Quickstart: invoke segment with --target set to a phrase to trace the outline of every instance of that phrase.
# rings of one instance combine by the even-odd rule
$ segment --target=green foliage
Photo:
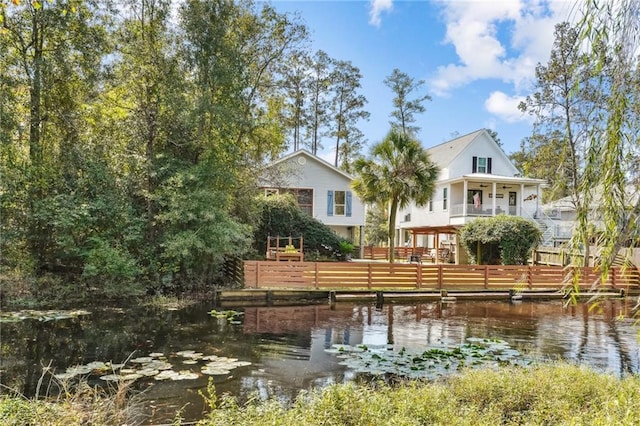
[[[409,97],[421,88],[426,83],[422,80],[416,80],[400,70],[395,68],[391,74],[384,81],[385,85],[391,89],[394,95],[393,102],[393,109],[391,116],[394,120],[390,122],[392,129],[405,135],[418,133],[419,127],[412,125],[416,120],[415,115],[425,112],[424,101],[432,99],[429,95],[420,95],[411,100]]]
[[[360,158],[355,162],[354,167],[358,174],[353,183],[353,188],[365,202],[382,206],[388,206],[389,210],[388,224],[388,244],[392,247],[395,236],[395,223],[398,208],[403,208],[414,202],[419,206],[425,205],[433,195],[435,185],[439,172],[437,165],[431,161],[429,155],[419,142],[407,134],[392,130],[383,141],[373,146],[370,159]],[[394,261],[394,254],[392,250],[390,261]]]
[[[408,381],[396,386],[377,383],[365,387],[353,384],[333,385],[319,391],[301,393],[291,406],[285,407],[276,400],[261,402],[254,400],[243,406],[233,399],[227,398],[215,401],[217,405],[199,425],[204,426],[237,424],[248,425],[287,425],[294,424],[317,425],[472,425],[520,424],[525,425],[552,424],[622,424],[631,425],[640,422],[638,403],[640,380],[634,376],[618,379],[611,375],[602,374],[580,367],[564,365],[546,365],[530,369],[508,368],[498,370],[482,369],[463,372],[446,381],[428,382]]]
[[[303,237],[304,249],[305,254],[329,256],[338,251],[340,244],[340,239],[336,233],[325,225],[300,210],[294,198],[289,194],[268,196],[260,196],[256,198],[258,208],[262,210],[262,217],[254,233],[254,248],[256,256],[262,256],[266,253],[267,237],[273,237]]]
[[[582,198],[579,192],[589,131],[599,120],[596,106],[604,102],[603,94],[594,84],[597,80],[595,66],[578,47],[579,31],[566,22],[556,25],[554,34],[555,38],[549,61],[546,65],[539,64],[536,68],[536,85],[534,94],[529,96],[518,106],[521,110],[535,116],[533,135],[523,141],[520,154],[512,158],[520,162],[519,166],[527,176],[547,179],[550,184],[543,197],[550,201],[570,195],[577,209],[583,208]]]
[[[533,222],[517,216],[498,215],[490,218],[479,218],[465,225],[460,231],[460,242],[467,252],[471,261],[477,264],[500,264],[509,265],[526,264],[532,250],[539,244],[541,237],[541,231]],[[480,249],[481,259],[477,258],[478,249]]]
[[[353,254],[355,247],[351,242],[344,240],[343,240],[339,242],[339,246],[338,249],[340,253],[344,255],[348,255]]]
[[[579,43],[587,48],[586,53],[589,62],[593,64],[598,73],[597,86],[606,96],[598,106],[597,112],[600,119],[589,127],[584,176],[578,189],[587,207],[593,198],[594,187],[603,195],[599,203],[598,218],[602,224],[602,232],[598,238],[599,256],[598,262],[603,278],[609,273],[609,269],[622,246],[630,240],[634,246],[640,241],[638,222],[640,215],[640,198],[626,190],[629,183],[638,191],[638,142],[640,109],[638,109],[640,80],[638,71],[640,64],[637,53],[640,46],[640,26],[637,18],[640,11],[640,3],[634,0],[623,0],[614,4],[600,0],[588,0],[583,10]],[[592,220],[586,208],[578,211],[578,228],[572,243],[574,247],[588,240]]]
[[[365,245],[378,246],[388,242],[388,229],[387,214],[382,206],[374,205],[371,208],[367,209],[365,229]]]
[[[294,425],[412,425],[417,424],[464,425],[474,424],[483,425],[508,424],[535,425],[542,424],[629,425],[640,424],[640,378],[632,375],[620,378],[581,367],[563,364],[552,364],[526,368],[512,368],[467,370],[444,381],[406,381],[394,386],[378,382],[362,385],[352,383],[331,385],[321,390],[310,392],[301,392],[293,403],[286,406],[276,399],[261,401],[256,397],[241,405],[234,397],[216,395],[213,380],[209,380],[206,392],[199,392],[211,409],[198,424],[202,426],[227,425]],[[31,400],[5,394],[0,399],[0,422],[4,425],[44,424],[50,425],[115,424],[136,424],[141,420],[140,407],[120,390],[107,394],[83,386],[75,390],[67,389],[58,400]]]
[[[159,205],[163,211],[156,216],[163,233],[160,238],[160,252],[162,280],[164,286],[174,289],[174,282],[182,283],[190,282],[192,287],[201,284],[209,284],[216,278],[220,267],[226,256],[242,256],[250,247],[250,227],[236,221],[228,212],[228,201],[226,195],[207,184],[206,169],[197,167],[175,175],[159,191]]]

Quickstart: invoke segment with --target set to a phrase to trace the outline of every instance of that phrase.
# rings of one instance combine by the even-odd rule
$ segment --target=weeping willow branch
[[[594,199],[592,191],[598,190],[598,215],[603,228],[598,230],[597,246],[599,254],[594,265],[600,267],[602,279],[607,277],[616,255],[626,242],[637,243],[637,228],[640,211],[640,201],[630,199],[628,189],[631,173],[630,155],[638,146],[638,113],[634,108],[633,96],[637,96],[637,69],[640,50],[640,3],[636,0],[622,0],[615,2],[604,0],[588,0],[585,5],[581,25],[582,31],[581,42],[587,46],[589,60],[596,64],[599,71],[599,88],[608,100],[601,107],[600,116],[603,120],[595,120],[590,135],[583,180],[580,186],[586,208],[578,212],[578,227],[574,243],[589,241],[593,234],[589,206]]]

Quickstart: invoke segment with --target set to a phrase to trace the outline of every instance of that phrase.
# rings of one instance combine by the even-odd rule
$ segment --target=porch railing
[[[491,203],[487,206],[486,204],[477,207],[473,204],[467,204],[466,211],[466,216],[493,216],[494,214]],[[450,216],[464,216],[464,204],[452,204],[450,210]],[[506,210],[500,206],[496,206],[495,215],[500,214],[517,215],[518,212],[516,207],[511,206]]]

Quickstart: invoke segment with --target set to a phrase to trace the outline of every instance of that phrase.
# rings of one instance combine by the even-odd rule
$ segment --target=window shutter
[[[472,161],[472,173],[476,173],[477,171],[477,156],[473,156]]]
[[[492,158],[490,157],[488,158],[487,159],[487,173],[490,174],[492,173]]]
[[[334,211],[333,202],[333,191],[329,190],[327,194],[327,216],[333,216],[333,209]]]
[[[352,192],[350,191],[346,191],[346,201],[345,199],[346,204],[345,209],[346,207],[346,215],[347,217],[351,217],[352,213]]]

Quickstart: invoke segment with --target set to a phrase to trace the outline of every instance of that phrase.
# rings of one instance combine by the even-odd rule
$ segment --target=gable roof
[[[321,165],[341,175],[350,180],[354,180],[354,177],[340,169],[334,166],[328,162],[304,149],[299,149],[270,163],[265,166],[265,168],[271,168],[295,158],[302,156],[313,161],[315,161]]]
[[[427,149],[428,152],[432,161],[442,168],[442,167],[446,166],[455,158],[475,139],[482,133],[487,131],[483,129],[481,129],[476,131],[445,142]]]

